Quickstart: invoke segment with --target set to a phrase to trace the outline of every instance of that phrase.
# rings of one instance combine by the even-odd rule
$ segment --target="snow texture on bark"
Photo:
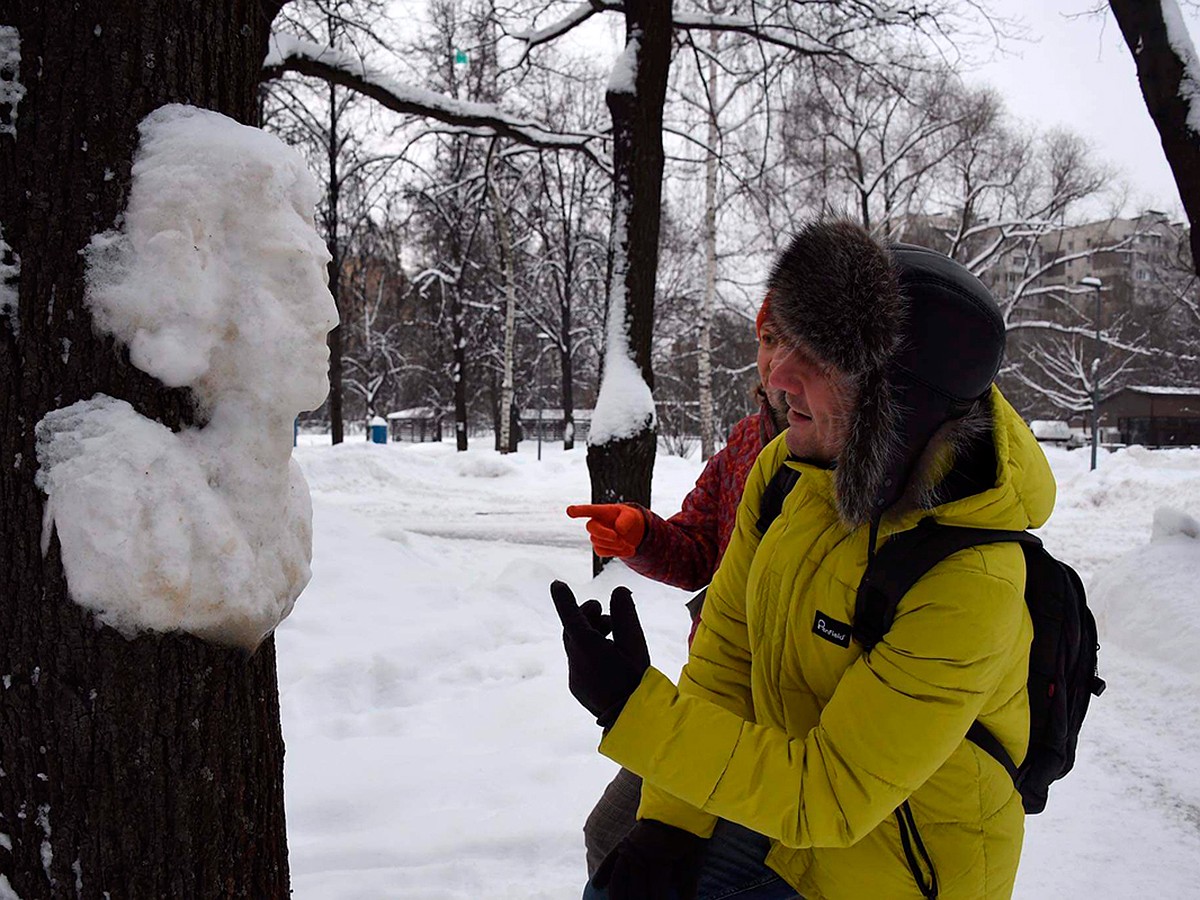
[[[2,222],[0,225],[0,317],[6,318],[14,333],[18,333],[19,296],[16,284],[20,273],[20,260],[4,239]]]
[[[607,86],[607,93],[634,95],[636,92],[637,62],[641,42],[636,37],[629,40],[624,51],[616,60],[611,71]]]
[[[307,485],[291,454],[293,420],[299,412],[320,406],[328,389],[326,335],[338,319],[324,276],[329,255],[312,222],[319,191],[300,156],[272,136],[212,112],[170,104],[143,120],[126,215],[120,231],[96,236],[87,250],[87,301],[98,327],[128,344],[134,365],[172,387],[191,387],[206,423],[176,432],[141,416],[128,404],[101,394],[47,414],[38,425],[38,485],[47,495],[42,546],[56,528],[71,598],[123,633],[182,630],[219,643],[253,649],[287,614],[311,575],[311,508]]]
[[[1188,31],[1181,11],[1176,0],[1161,0],[1161,8],[1169,42],[1182,64],[1183,72],[1180,82],[1179,93],[1188,108],[1187,121],[1188,128],[1196,135],[1200,135],[1200,64],[1195,47]]]
[[[8,134],[15,137],[19,103],[26,93],[25,88],[18,79],[21,59],[19,31],[14,27],[0,25],[0,135]]]
[[[656,424],[656,413],[652,393],[633,358],[627,320],[627,275],[629,266],[628,199],[619,193],[615,200],[613,236],[614,258],[607,326],[603,376],[597,397],[589,430],[588,444],[595,446],[631,437]]]

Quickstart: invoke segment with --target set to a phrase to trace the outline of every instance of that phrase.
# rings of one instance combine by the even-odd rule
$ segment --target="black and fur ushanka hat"
[[[986,394],[999,369],[1004,350],[1005,328],[998,307],[985,286],[961,265],[936,251],[901,243],[885,249],[860,227],[848,221],[815,221],[801,229],[777,259],[767,284],[773,293],[772,318],[784,339],[798,344],[845,377],[855,400],[844,447],[836,461],[836,488],[840,515],[851,527],[875,520],[904,494],[923,452],[940,427],[970,411]]]

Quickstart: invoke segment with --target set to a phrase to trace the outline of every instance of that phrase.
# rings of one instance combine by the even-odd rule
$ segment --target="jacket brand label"
[[[822,638],[844,648],[849,648],[851,642],[852,626],[839,621],[818,610],[813,623],[812,632]]]

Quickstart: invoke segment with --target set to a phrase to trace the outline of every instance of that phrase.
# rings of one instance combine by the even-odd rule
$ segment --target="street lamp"
[[[1100,401],[1099,388],[1101,344],[1101,293],[1103,289],[1103,282],[1097,277],[1090,276],[1079,279],[1078,285],[1095,289],[1095,340],[1094,355],[1091,367],[1092,393],[1092,437],[1091,470],[1095,470],[1097,466],[1098,449],[1099,405]]]

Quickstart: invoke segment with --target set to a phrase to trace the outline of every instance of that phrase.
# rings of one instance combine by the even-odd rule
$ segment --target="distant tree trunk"
[[[328,206],[326,220],[327,242],[331,257],[328,267],[329,275],[329,288],[341,314],[342,300],[340,292],[340,279],[342,264],[342,255],[339,239],[339,195],[340,181],[338,169],[338,159],[341,148],[338,127],[337,87],[333,83],[328,84],[330,107],[330,131],[328,145]],[[327,335],[330,352],[329,369],[330,391],[328,401],[332,444],[340,444],[344,438],[342,382],[343,370],[342,348],[343,340],[343,329],[340,324]],[[332,36],[333,25],[329,29]]]
[[[455,285],[451,293],[452,363],[456,444],[458,452],[465,452],[468,448],[468,434],[467,430],[468,418],[465,377],[466,372],[465,359],[465,346],[462,297],[459,286]]]
[[[563,303],[561,320],[563,337],[559,346],[559,355],[561,378],[561,389],[563,409],[564,439],[564,451],[573,450],[575,441],[575,421],[573,403],[573,367],[570,343],[570,330],[571,326],[570,305],[569,301]]]
[[[716,194],[718,161],[716,147],[719,137],[717,103],[719,71],[716,64],[716,57],[719,50],[719,33],[714,30],[709,35],[708,120],[705,184],[705,214],[704,227],[705,249],[705,290],[701,309],[698,363],[698,385],[702,460],[708,460],[715,452],[715,435],[713,409],[711,335],[716,286],[717,262]],[[718,12],[714,4],[710,4],[711,12]]]
[[[499,238],[506,297],[506,311],[504,323],[503,350],[503,379],[501,387],[501,399],[499,445],[498,450],[503,454],[515,452],[516,445],[511,426],[514,386],[513,373],[516,297],[512,243],[507,221],[507,213],[503,208],[497,191],[489,184],[489,189]]]
[[[1132,54],[1146,106],[1159,133],[1165,156],[1173,174],[1190,226],[1190,242],[1194,270],[1200,275],[1200,191],[1200,134],[1188,125],[1189,113],[1193,110],[1200,116],[1200,97],[1184,98],[1179,90],[1185,75],[1184,62],[1170,43],[1160,0],[1110,0],[1109,5]]]
[[[634,92],[608,90],[607,99],[613,126],[614,207],[625,204],[627,235],[625,247],[614,246],[615,253],[627,253],[626,264],[615,269],[614,279],[624,274],[624,321],[633,360],[651,391],[654,386],[651,351],[661,209],[663,165],[662,118],[670,59],[672,33],[670,0],[629,0],[625,3],[627,44],[637,41]],[[631,437],[588,445],[588,459],[593,502],[636,502],[649,506],[656,440],[655,430],[650,423]],[[614,245],[622,236],[613,234]]]
[[[0,728],[0,831],[9,837],[0,848],[0,872],[20,898],[288,898],[289,886],[282,781],[283,755],[273,641],[269,638],[252,657],[184,635],[145,635],[128,641],[69,600],[56,536],[41,553],[43,497],[33,481],[38,467],[33,426],[48,412],[101,392],[129,401],[142,414],[177,428],[194,417],[189,393],[166,388],[129,364],[127,352],[93,332],[91,317],[83,302],[84,262],[80,252],[94,234],[113,227],[126,205],[138,123],[147,113],[168,102],[189,102],[252,124],[258,116],[257,87],[271,22],[282,4],[266,0],[0,0],[0,22],[20,33],[22,97],[14,135],[0,129],[0,227],[19,260],[19,331],[0,315]]]

